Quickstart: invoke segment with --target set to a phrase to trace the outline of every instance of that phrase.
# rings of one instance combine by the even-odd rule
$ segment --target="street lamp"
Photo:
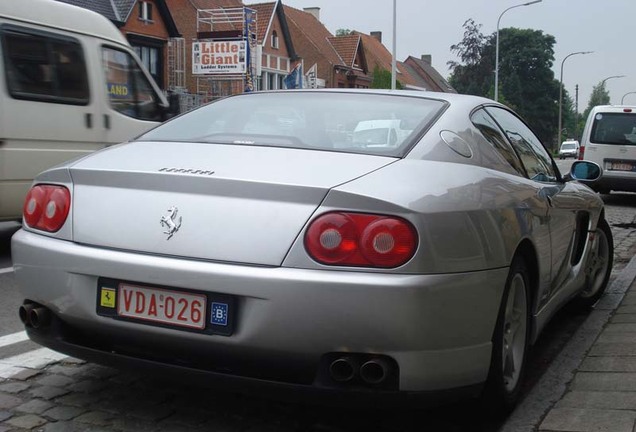
[[[611,76],[606,78],[602,80],[600,86],[604,89],[605,82],[610,79],[619,78],[625,77],[625,75],[618,75],[616,76]],[[608,94],[609,96],[609,93]]]
[[[625,96],[632,94],[636,94],[636,92],[629,92],[625,94],[624,94],[621,100],[621,105],[625,104],[624,103]]]
[[[611,76],[606,78],[601,81],[600,87],[601,87],[604,89],[605,82],[610,79],[619,78],[625,77],[625,75],[618,75],[614,76]],[[608,94],[609,96],[609,91]],[[611,99],[610,102],[611,104]]]
[[[618,75],[616,76],[611,76],[606,78],[601,81],[601,86],[604,86],[605,82],[610,79],[619,78],[625,77],[625,75]]]
[[[593,53],[593,51],[581,51],[579,52],[574,52],[569,54],[562,60],[560,72],[559,98],[559,104],[558,127],[558,137],[557,146],[561,146],[562,134],[562,103],[563,83],[562,85],[563,79],[563,69],[565,61],[570,57],[574,55],[583,55]]]
[[[537,3],[539,3],[543,0],[535,0],[528,2],[512,6],[504,10],[500,15],[497,22],[496,43],[496,54],[495,77],[495,81],[494,100],[498,102],[498,92],[499,70],[499,31],[500,21],[503,15],[509,10],[515,8],[524,6],[528,6]]]
[[[396,89],[397,70],[396,63],[396,11],[397,9],[396,0],[393,0],[393,34],[392,49],[393,53],[392,58],[392,68],[391,89],[394,90]]]

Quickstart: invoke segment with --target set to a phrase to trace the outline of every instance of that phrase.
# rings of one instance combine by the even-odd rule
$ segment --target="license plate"
[[[610,169],[613,170],[628,171],[632,171],[633,169],[633,165],[628,163],[611,163],[610,165]]]
[[[132,318],[175,326],[203,330],[206,325],[206,313],[207,299],[205,295],[188,293],[163,289],[138,286],[129,284],[121,283],[118,288],[118,297],[117,314],[122,317]]]

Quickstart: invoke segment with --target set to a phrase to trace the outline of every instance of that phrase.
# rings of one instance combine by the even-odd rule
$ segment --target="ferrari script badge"
[[[167,215],[161,217],[160,224],[167,230],[163,233],[168,235],[166,240],[169,240],[179,229],[181,225],[182,221],[182,217],[179,216],[177,220],[178,208],[174,206],[167,210]]]

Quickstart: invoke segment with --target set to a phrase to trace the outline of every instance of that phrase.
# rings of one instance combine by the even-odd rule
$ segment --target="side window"
[[[63,104],[88,105],[90,96],[89,91],[87,70],[81,46],[77,40],[50,34],[9,27],[2,30],[2,42],[4,57],[6,81],[9,92],[13,98]]]
[[[490,116],[482,109],[480,109],[471,116],[471,120],[473,123],[480,131],[487,141],[491,143],[497,152],[522,176],[526,176],[526,173],[517,155],[506,139],[503,135],[499,127]]]
[[[521,120],[511,113],[503,109],[495,107],[487,107],[486,111],[492,115],[495,120],[505,132],[509,140],[519,156],[525,168],[529,178],[542,182],[555,182],[558,178],[553,165],[552,160],[548,153],[544,148],[539,140],[534,134]]]
[[[150,83],[132,56],[126,52],[115,49],[103,47],[103,66],[105,71],[107,91],[109,95],[111,107],[117,111],[127,116],[150,121],[162,121],[162,114],[158,104],[158,98]]]

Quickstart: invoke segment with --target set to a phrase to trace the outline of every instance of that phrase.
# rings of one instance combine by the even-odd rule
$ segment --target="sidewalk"
[[[530,394],[522,402],[505,423],[499,432],[634,432],[636,428],[636,255],[614,280],[603,297]]]

